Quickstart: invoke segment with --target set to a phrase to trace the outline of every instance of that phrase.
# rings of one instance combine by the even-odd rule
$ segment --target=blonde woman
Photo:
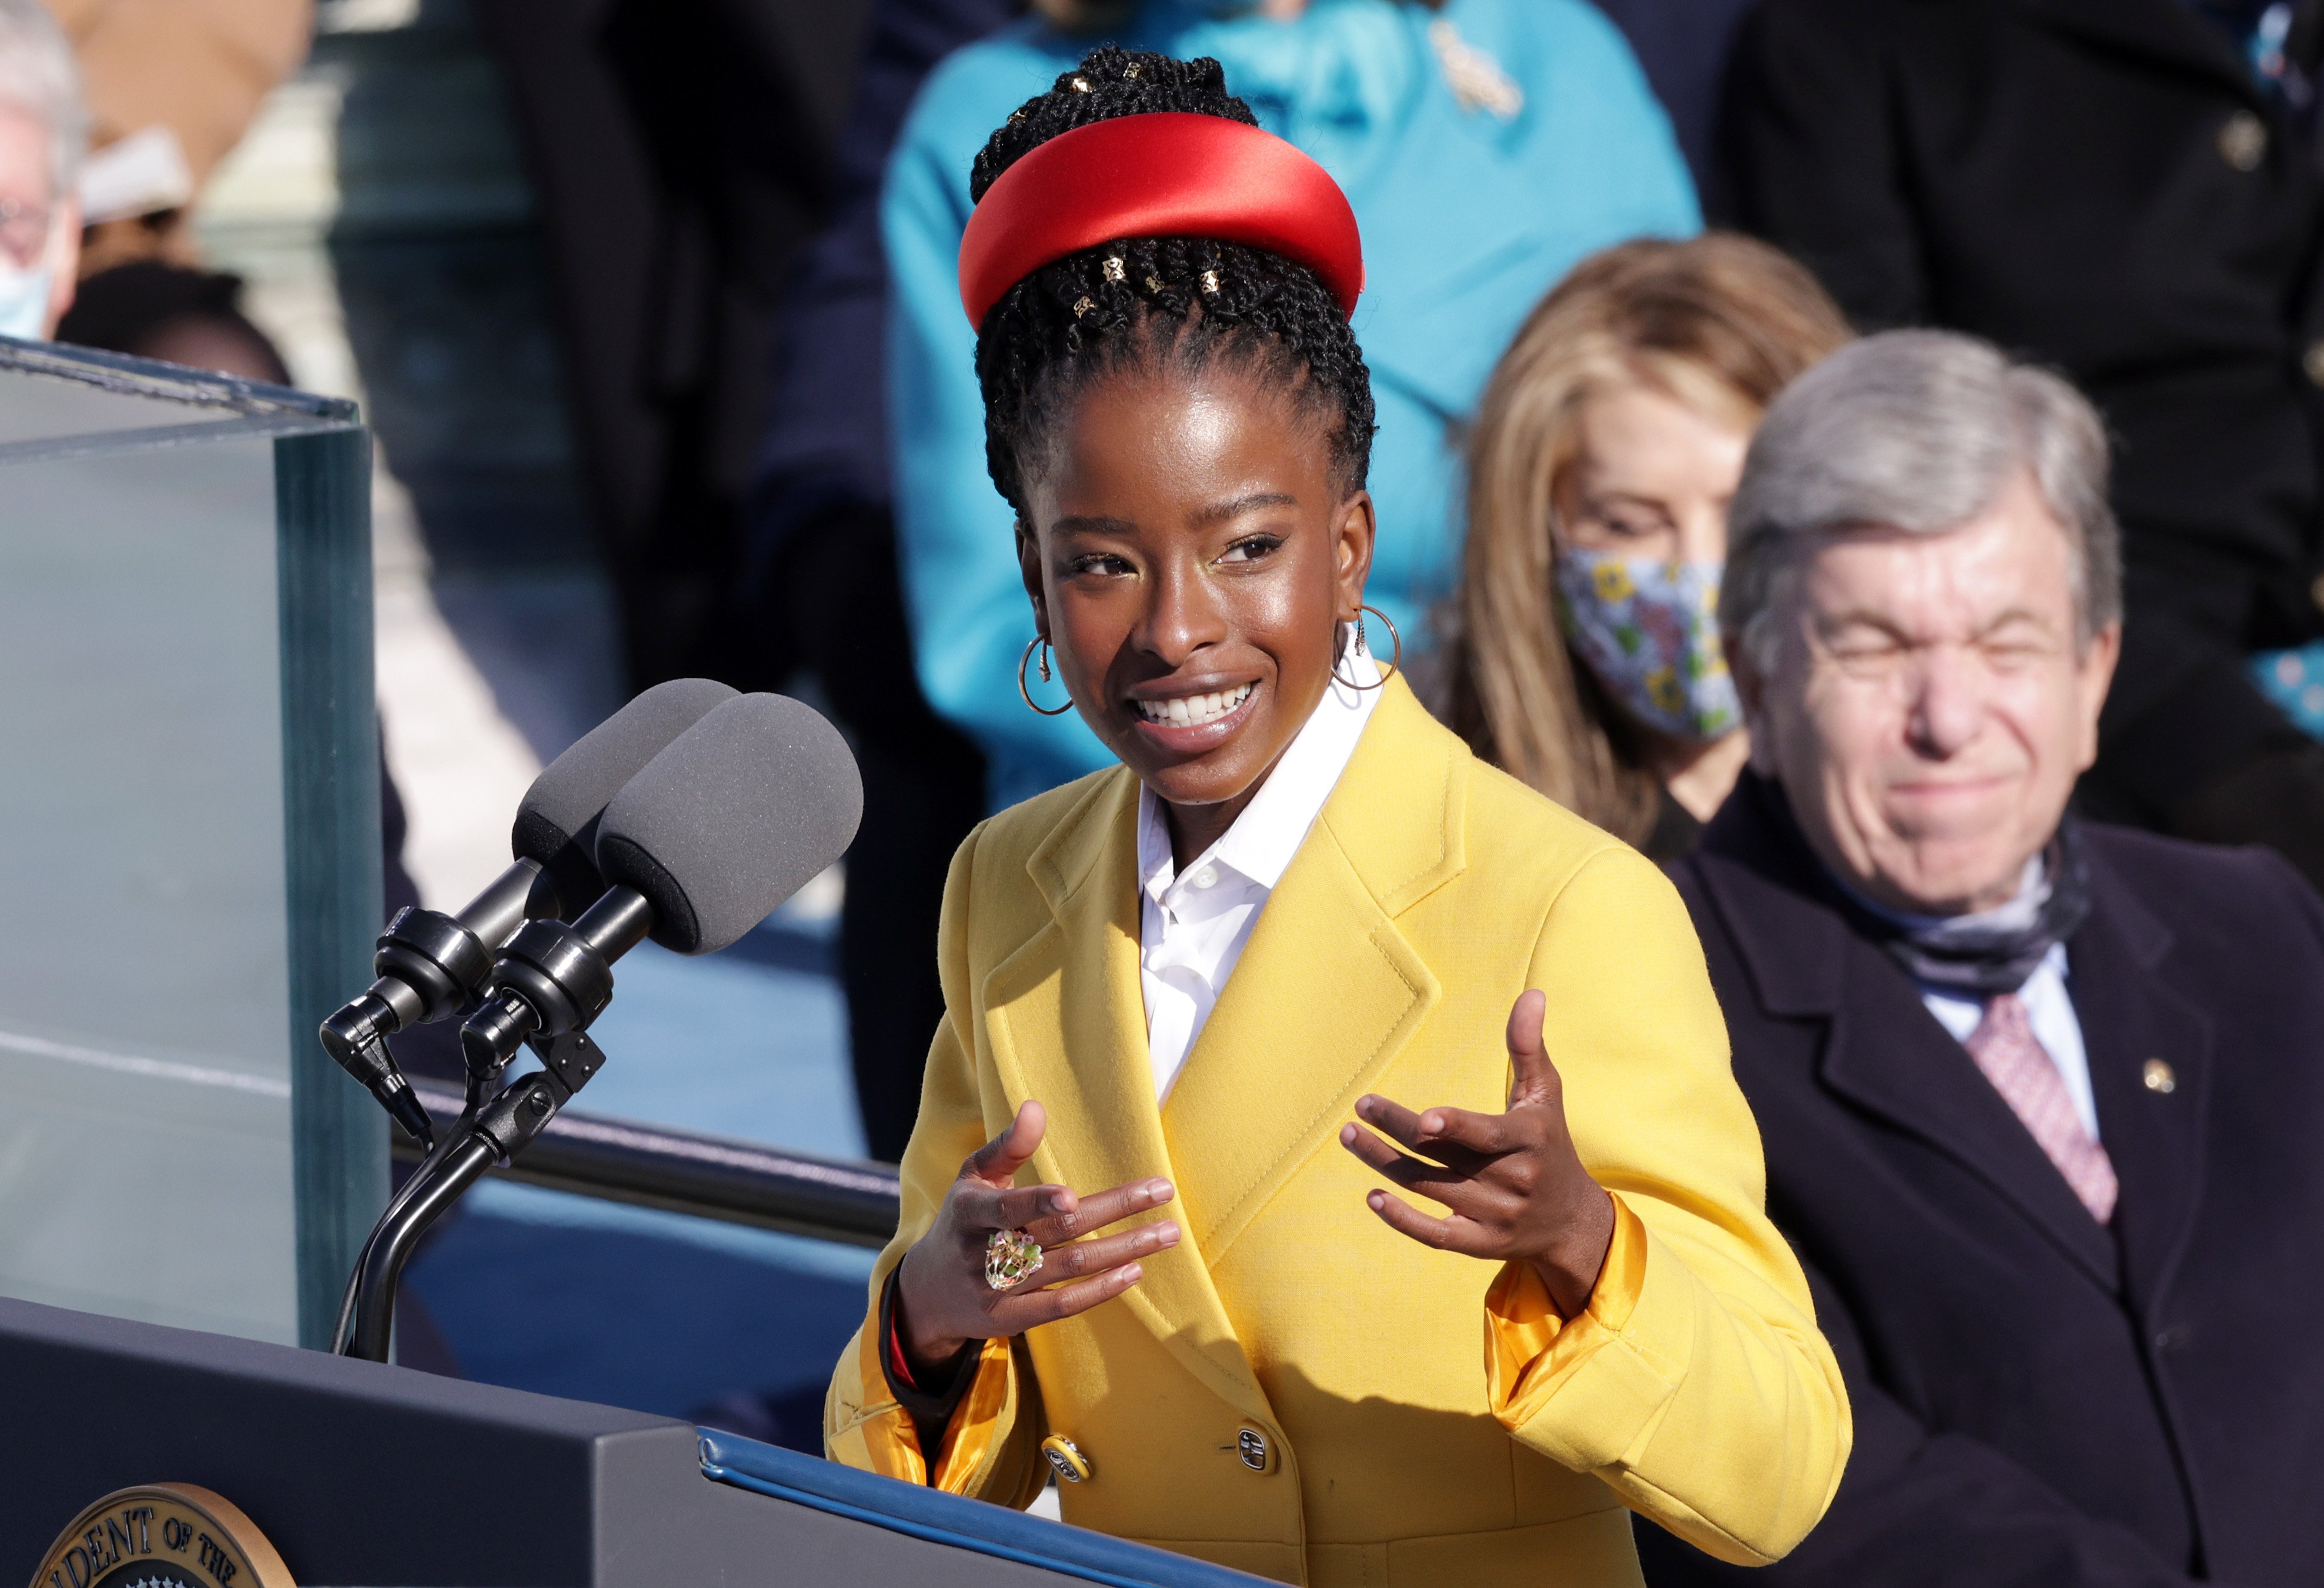
[[[1469,529],[1451,680],[1451,722],[1483,757],[1657,860],[1685,853],[1726,797],[1748,756],[1737,699],[1720,650],[1715,611],[1726,543],[1726,510],[1758,417],[1784,385],[1850,337],[1843,316],[1803,267],[1765,244],[1714,232],[1683,242],[1633,241],[1585,259],[1533,312],[1490,378],[1470,446]]]

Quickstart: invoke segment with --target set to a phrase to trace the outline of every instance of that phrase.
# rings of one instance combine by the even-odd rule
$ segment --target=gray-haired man
[[[81,230],[77,180],[87,141],[88,120],[76,62],[63,34],[37,0],[0,0],[0,336],[38,340],[51,336],[73,299]]]
[[[2273,852],[2213,850],[2072,820],[2066,801],[2095,750],[2095,727],[2119,643],[2119,561],[2098,420],[2070,386],[1965,336],[1907,331],[1868,337],[1808,374],[1775,402],[1755,439],[1733,511],[1722,623],[1751,725],[1754,769],[1675,876],[1692,912],[1733,1037],[1736,1071],[1764,1131],[1771,1212],[1801,1251],[1851,1394],[1858,1441],[1836,1501],[1818,1531],[1763,1584],[2312,1583],[2324,1539],[2312,1487],[2324,1467],[2324,1272],[2312,1255],[2324,1201],[2324,901]],[[1722,1581],[1726,1569],[1660,1537],[1640,1540],[1650,1582]]]

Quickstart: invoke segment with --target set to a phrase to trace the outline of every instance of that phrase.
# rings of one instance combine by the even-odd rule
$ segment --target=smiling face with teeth
[[[1049,638],[1076,708],[1111,750],[1165,802],[1180,863],[1192,860],[1231,825],[1323,697],[1335,659],[1340,624],[1354,618],[1373,554],[1372,500],[1338,481],[1324,423],[1257,368],[1212,361],[1202,368],[1130,366],[1088,383],[1049,433],[1045,457],[1024,459],[1029,522],[1019,524],[1019,561],[1039,632]]]

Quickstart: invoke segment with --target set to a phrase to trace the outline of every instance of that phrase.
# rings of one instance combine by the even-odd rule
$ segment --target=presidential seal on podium
[[[208,1489],[183,1483],[157,1483],[117,1491],[89,1506],[64,1529],[40,1564],[31,1588],[296,1588],[292,1577],[268,1540],[237,1507]]]

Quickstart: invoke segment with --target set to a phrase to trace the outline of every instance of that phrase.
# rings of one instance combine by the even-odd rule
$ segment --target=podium
[[[87,1506],[115,1491],[162,1482],[197,1484],[229,1500],[265,1535],[302,1588],[733,1588],[816,1583],[994,1588],[1097,1582],[1118,1588],[1252,1588],[1259,1578],[663,1418],[265,1343],[0,1299],[0,1584],[26,1582],[57,1537]]]

